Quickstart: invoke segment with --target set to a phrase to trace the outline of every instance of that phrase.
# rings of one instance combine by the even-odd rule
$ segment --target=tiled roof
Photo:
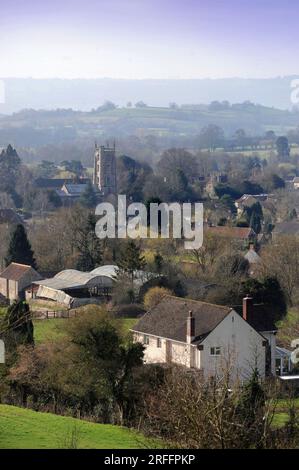
[[[249,227],[240,227],[218,226],[208,226],[207,228],[206,226],[207,233],[209,233],[229,238],[238,239],[248,239],[248,238],[256,236],[255,232]]]
[[[203,302],[180,298],[172,296],[165,296],[160,303],[145,314],[137,323],[132,330],[142,333],[166,338],[186,343],[187,319],[191,310],[195,320],[195,338],[194,343],[199,342],[221,322],[229,313],[232,309],[229,307],[216,305]]]
[[[18,281],[29,271],[34,269],[29,265],[26,265],[12,262],[0,275],[0,278],[3,278]]]

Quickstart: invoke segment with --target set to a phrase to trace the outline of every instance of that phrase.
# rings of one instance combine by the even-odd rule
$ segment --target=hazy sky
[[[98,0],[0,0],[0,77],[25,77],[98,78],[102,77],[123,78],[212,78],[239,76],[244,77],[270,77],[282,75],[298,74],[299,18],[299,0]]]

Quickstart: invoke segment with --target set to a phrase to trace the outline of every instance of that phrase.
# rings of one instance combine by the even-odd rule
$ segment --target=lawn
[[[60,318],[58,319],[34,320],[34,334],[35,344],[39,344],[43,343],[47,341],[53,341],[57,339],[65,337],[64,326],[65,322],[72,320]]]
[[[55,318],[57,319],[34,320],[34,335],[35,343],[39,344],[43,343],[47,341],[53,341],[57,339],[62,338],[66,335],[64,329],[65,323],[73,320],[71,319]],[[136,318],[125,318],[123,319],[119,319],[119,321],[123,322],[124,332],[127,332],[137,323],[138,319]]]
[[[71,448],[94,449],[129,449],[149,447],[149,441],[142,435],[123,427],[93,423],[68,417],[64,417],[48,413],[43,413],[17,407],[6,405],[0,405],[0,449],[54,449]]]

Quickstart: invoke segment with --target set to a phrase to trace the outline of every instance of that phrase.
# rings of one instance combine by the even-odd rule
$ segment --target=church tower
[[[116,167],[115,144],[111,147],[99,146],[95,144],[94,162],[94,166],[93,183],[102,195],[105,196],[111,194],[117,195]]]

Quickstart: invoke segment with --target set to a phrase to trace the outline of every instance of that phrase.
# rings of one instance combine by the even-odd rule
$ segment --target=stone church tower
[[[95,144],[94,162],[94,166],[93,183],[102,195],[105,196],[110,194],[117,195],[116,167],[115,144],[111,147],[99,146]]]

